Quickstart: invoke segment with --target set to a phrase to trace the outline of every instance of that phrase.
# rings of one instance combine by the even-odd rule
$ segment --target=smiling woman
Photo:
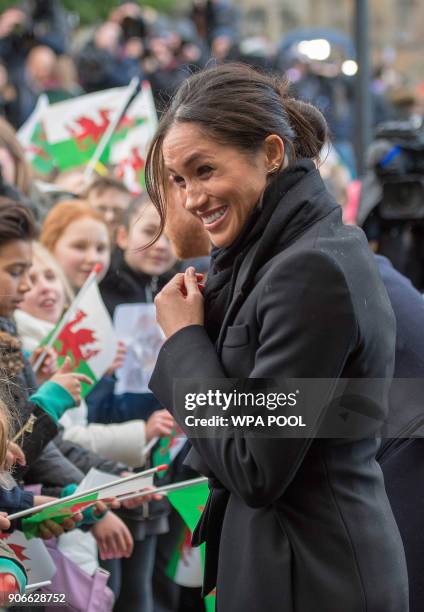
[[[328,131],[320,111],[289,96],[286,84],[243,65],[225,64],[195,74],[184,82],[161,120],[146,161],[146,184],[164,224],[167,207],[177,202],[197,219],[199,231],[206,232],[215,247],[203,296],[193,268],[175,276],[156,297],[157,317],[167,338],[160,352],[149,386],[160,402],[171,411],[193,445],[188,460],[193,468],[209,477],[210,496],[194,537],[195,544],[206,542],[204,594],[217,587],[217,609],[221,612],[282,612],[407,612],[408,604],[406,567],[401,539],[386,496],[382,475],[374,457],[379,447],[377,418],[376,431],[364,436],[344,428],[342,439],[318,437],[259,437],[226,430],[197,437],[185,422],[186,411],[178,403],[177,383],[185,393],[194,391],[187,380],[215,379],[299,379],[321,379],[325,398],[331,398],[343,378],[342,404],[349,397],[351,381],[374,380],[368,391],[381,414],[387,415],[387,396],[393,369],[395,333],[393,313],[364,235],[356,228],[343,225],[340,207],[326,190],[316,165]],[[307,416],[317,427],[324,420],[329,402],[314,399]],[[369,404],[356,395],[359,413],[371,416]],[[206,405],[203,416],[214,416],[212,407]],[[266,407],[255,414],[266,422]]]
[[[203,133],[199,126],[193,123],[175,124],[165,138],[163,145],[164,166],[169,175],[169,180],[185,193],[185,208],[200,218],[214,245],[218,247],[230,245],[238,235],[265,188],[269,169],[278,168],[284,164],[284,145],[279,137],[269,137],[266,144],[267,150],[253,154],[241,153],[237,148],[221,144]],[[198,143],[193,153],[193,142]]]

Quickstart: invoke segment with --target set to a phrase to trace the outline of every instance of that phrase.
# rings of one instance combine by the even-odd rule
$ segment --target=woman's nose
[[[187,186],[185,203],[184,204],[186,209],[192,212],[200,208],[205,204],[207,200],[207,196],[206,192],[202,189],[200,185],[194,185],[192,186]]]

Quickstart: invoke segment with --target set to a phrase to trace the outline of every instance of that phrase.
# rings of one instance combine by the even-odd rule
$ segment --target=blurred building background
[[[372,63],[395,62],[396,69],[409,73],[412,79],[421,80],[424,66],[424,2],[420,0],[369,0]],[[242,15],[242,28],[246,35],[266,33],[276,43],[283,34],[300,27],[314,27],[337,28],[348,34],[352,34],[353,14],[355,7],[355,0],[284,0],[235,0],[234,4],[240,7]]]

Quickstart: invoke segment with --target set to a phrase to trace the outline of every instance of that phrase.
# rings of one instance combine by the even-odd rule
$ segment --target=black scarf
[[[264,232],[281,200],[291,188],[309,172],[315,168],[312,160],[300,160],[299,162],[279,173],[266,189],[262,199],[251,213],[238,237],[228,248],[213,248],[211,258],[211,263],[204,292],[205,304],[205,327],[213,343],[217,340],[224,316],[231,301],[238,272],[245,257],[251,247],[264,237]],[[272,249],[271,243],[268,249]]]

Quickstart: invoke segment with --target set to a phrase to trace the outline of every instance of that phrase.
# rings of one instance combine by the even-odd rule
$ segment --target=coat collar
[[[269,201],[279,201],[261,238],[253,244],[242,264],[238,273],[232,298],[223,321],[217,342],[217,350],[220,355],[227,328],[231,324],[250,290],[255,277],[260,268],[276,254],[282,251],[310,227],[339,207],[327,191],[318,170],[314,167],[289,190],[284,190],[284,176],[277,177],[275,181],[266,189],[264,196],[264,206]]]

